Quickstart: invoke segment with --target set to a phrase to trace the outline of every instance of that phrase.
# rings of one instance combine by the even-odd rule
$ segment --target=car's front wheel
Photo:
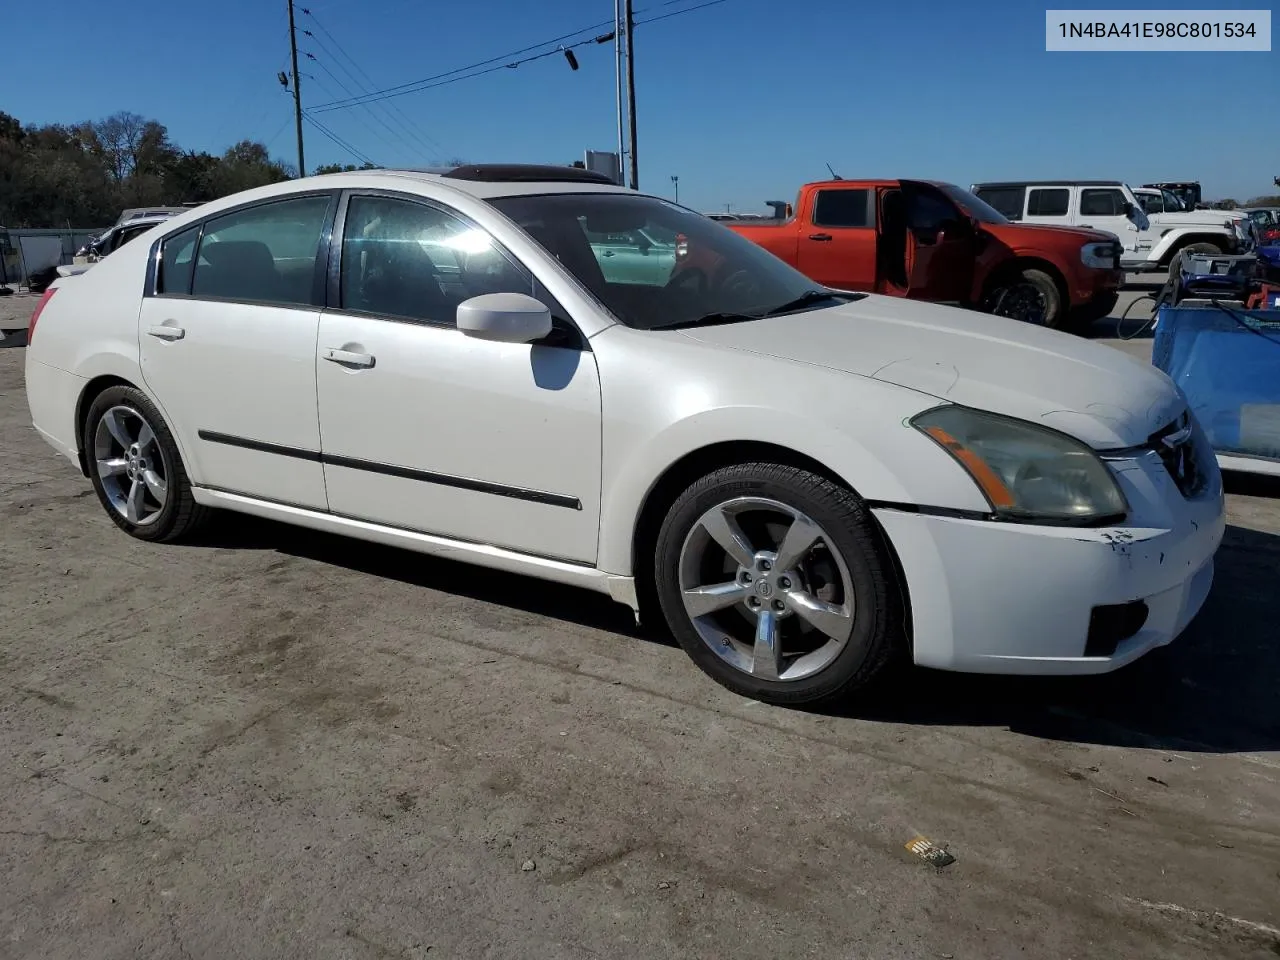
[[[808,704],[842,698],[872,680],[905,645],[901,597],[885,544],[863,502],[846,489],[810,471],[776,464],[750,463],[719,469],[693,484],[671,506],[658,537],[655,574],[658,597],[669,628],[691,658],[718,682],[742,695],[777,704]]]
[[[171,433],[157,409],[145,394],[133,387],[115,385],[100,393],[91,403],[85,419],[84,436],[86,458],[93,486],[104,508],[117,526],[136,538],[151,541],[173,541],[194,529],[209,511],[194,501],[188,477]]]

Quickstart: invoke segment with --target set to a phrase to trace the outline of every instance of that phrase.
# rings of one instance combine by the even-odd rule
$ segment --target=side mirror
[[[471,298],[458,305],[456,317],[457,328],[464,334],[479,339],[507,343],[530,343],[547,337],[552,331],[552,320],[549,308],[531,296],[517,293],[492,293]]]
[[[1131,203],[1126,201],[1122,205],[1122,212],[1127,217],[1132,217],[1135,211],[1135,206]]]

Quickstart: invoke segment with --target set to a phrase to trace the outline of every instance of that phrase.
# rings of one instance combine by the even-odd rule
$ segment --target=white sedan
[[[56,282],[31,320],[25,379],[35,428],[89,477],[108,516],[134,538],[163,542],[185,536],[218,507],[597,590],[665,623],[697,665],[728,688],[771,703],[811,702],[850,694],[898,656],[932,667],[975,672],[1073,674],[1108,672],[1175,638],[1204,603],[1225,524],[1221,475],[1183,396],[1162,373],[1105,346],[994,316],[900,299],[824,289],[720,224],[664,200],[615,187],[573,168],[473,166],[445,173],[366,171],[295,180],[227,197],[171,219],[82,275]],[[662,268],[608,280],[597,235],[676,237]]]

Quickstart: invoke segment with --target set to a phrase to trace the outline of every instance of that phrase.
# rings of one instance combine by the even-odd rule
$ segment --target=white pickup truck
[[[1128,271],[1140,272],[1168,270],[1174,274],[1183,253],[1235,254],[1248,252],[1255,244],[1256,233],[1248,217],[1238,211],[1188,210],[1147,214],[1131,188],[1121,181],[1057,181],[1007,181],[973,184],[971,191],[1013,221],[1093,228],[1114,234],[1122,243],[1121,266]]]

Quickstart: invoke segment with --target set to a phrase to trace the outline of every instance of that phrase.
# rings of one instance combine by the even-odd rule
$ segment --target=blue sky
[[[790,199],[801,182],[825,177],[827,161],[843,176],[930,177],[961,183],[1010,177],[1045,178],[1200,179],[1209,198],[1273,193],[1272,177],[1280,174],[1280,54],[1045,53],[1043,4],[1006,0],[978,4],[916,0],[864,5],[843,0],[725,0],[715,5],[636,29],[640,187],[670,195],[672,174],[680,177],[680,201],[704,210],[762,210],[765,199]],[[59,3],[56,29],[44,38],[9,46],[3,109],[26,122],[74,122],[128,109],[162,121],[181,146],[218,152],[240,137],[265,140],[275,156],[296,162],[290,99],[274,76],[289,63],[285,0],[236,0],[184,5],[166,0]],[[573,73],[560,55],[387,101],[395,110],[367,107],[316,114],[333,132],[382,165],[418,165],[444,159],[570,162],[588,148],[611,150],[616,141],[612,45],[577,48],[581,69]],[[300,48],[324,64],[302,59],[304,105],[317,106],[357,87],[345,69],[378,89],[462,68],[612,18],[613,0],[472,0],[463,4],[400,0],[300,0],[299,11]],[[353,159],[310,126],[306,131],[307,165]],[[638,21],[692,6],[705,0],[636,0]],[[364,71],[358,74],[335,48],[334,40]]]

